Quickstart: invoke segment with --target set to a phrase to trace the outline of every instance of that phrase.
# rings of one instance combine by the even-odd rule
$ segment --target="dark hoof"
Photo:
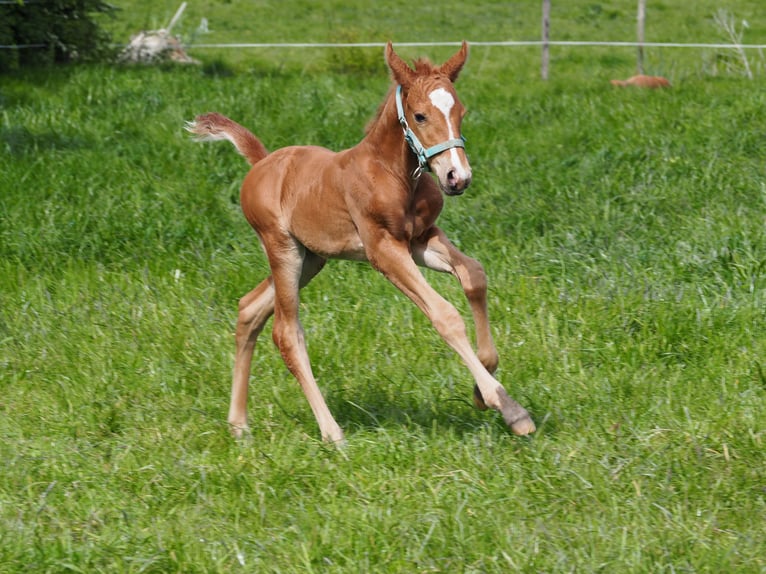
[[[514,422],[510,425],[513,433],[519,436],[525,436],[535,432],[536,428],[534,423],[529,416],[526,416]]]
[[[474,385],[473,392],[473,401],[477,409],[482,410],[486,410],[488,408],[478,387],[478,385]]]

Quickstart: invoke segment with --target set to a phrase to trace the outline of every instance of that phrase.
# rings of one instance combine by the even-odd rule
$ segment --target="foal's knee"
[[[451,304],[447,303],[440,308],[438,312],[434,313],[431,319],[433,326],[442,337],[448,342],[455,341],[459,339],[467,338],[467,334],[464,321],[457,310]]]
[[[249,342],[254,342],[260,333],[266,322],[273,312],[273,293],[270,292],[271,286],[268,282],[263,282],[261,285],[240,299],[238,306],[238,314],[236,328],[236,340],[239,345],[243,345]]]
[[[279,350],[283,358],[289,365],[296,351],[302,344],[304,336],[302,328],[299,323],[295,324],[288,321],[280,320],[275,317],[272,332],[272,340]]]
[[[275,318],[273,323],[272,332],[272,340],[275,345],[280,351],[284,356],[284,349],[286,345],[287,338],[285,335],[285,331],[282,322]]]
[[[253,316],[241,309],[238,316],[235,333],[235,339],[238,346],[242,346],[248,343],[252,339],[258,336],[256,332],[254,336]]]
[[[477,261],[473,259],[469,259],[465,264],[466,274],[462,282],[465,294],[469,300],[478,299],[486,297],[488,282],[486,273],[482,265]]]

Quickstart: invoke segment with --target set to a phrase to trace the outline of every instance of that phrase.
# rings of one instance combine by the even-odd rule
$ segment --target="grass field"
[[[649,52],[650,72],[668,73],[675,85],[669,92],[611,90],[607,79],[633,74],[633,50],[556,50],[550,82],[537,81],[538,50],[475,48],[457,90],[469,110],[464,126],[475,181],[464,197],[448,199],[440,223],[460,249],[484,262],[490,281],[490,313],[501,360],[498,378],[533,415],[539,432],[523,440],[510,434],[497,414],[473,409],[470,374],[410,302],[365,265],[333,261],[303,293],[302,315],[315,373],[349,444],[341,451],[322,443],[309,407],[266,334],[255,354],[250,405],[252,438],[240,443],[231,440],[226,423],[237,299],[268,273],[264,257],[236,202],[246,165],[228,144],[192,145],[181,126],[198,113],[217,109],[253,129],[270,148],[304,142],[339,149],[356,143],[388,86],[380,52],[195,52],[202,66],[146,68],[95,66],[24,72],[0,78],[0,460],[0,572],[766,572],[766,79],[753,52],[754,81],[712,65],[724,55],[700,52]],[[320,40],[396,30],[395,41],[453,39],[453,20],[431,11],[420,22],[398,4],[390,16],[311,12],[301,3],[282,2],[258,28],[272,40]],[[686,40],[718,39],[708,16],[722,3],[704,3],[693,13],[668,0],[655,40],[675,30]],[[176,3],[134,3],[111,26],[129,31],[168,21]],[[559,28],[575,39],[590,31],[578,15],[632,12],[616,4],[574,1]],[[744,40],[763,42],[766,24],[756,2],[730,3],[750,24]],[[452,278],[428,272],[427,278],[469,317],[461,290]],[[483,18],[465,22],[458,37],[480,38]],[[402,50],[442,60],[452,48]],[[240,2],[214,4],[233,22]],[[604,19],[592,34],[601,38],[613,27]],[[421,38],[404,37],[410,22]]]

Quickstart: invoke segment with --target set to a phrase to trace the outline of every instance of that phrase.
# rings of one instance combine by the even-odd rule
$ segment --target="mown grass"
[[[373,78],[379,73],[379,48],[306,49],[223,49],[193,48],[194,44],[277,43],[443,42],[476,41],[539,41],[541,33],[541,3],[536,1],[514,2],[481,1],[473,2],[429,2],[400,0],[372,3],[362,0],[335,0],[319,5],[309,0],[249,2],[190,3],[172,31],[190,45],[190,54],[205,61],[210,67],[227,72],[237,69],[299,67],[316,76],[317,71],[350,72]],[[693,7],[679,0],[648,3],[645,38],[647,42],[731,43],[729,35],[714,21],[719,9],[730,15],[745,44],[766,44],[766,29],[760,0],[697,0]],[[636,4],[622,0],[599,1],[575,0],[552,7],[550,27],[552,41],[601,41],[624,42],[636,41]],[[551,51],[551,74],[560,78],[591,76],[604,80],[603,73],[625,78],[636,72],[636,48],[581,48],[553,47]],[[738,56],[731,50],[699,50],[651,48],[646,50],[646,73],[662,74],[674,81],[692,75],[724,73],[729,67],[742,71]],[[113,2],[118,9],[118,18],[105,18],[105,24],[117,43],[126,43],[137,31],[166,27],[181,4],[175,0],[124,0]],[[524,49],[499,49],[482,51],[481,63],[474,57],[472,67],[501,81],[525,81],[539,77],[539,47]],[[762,51],[747,51],[750,67],[762,73],[766,68]],[[429,55],[437,60],[451,55],[450,47],[429,48]],[[411,58],[422,56],[420,48],[402,48],[400,53]],[[200,30],[203,19],[207,22],[205,33]]]
[[[501,359],[499,378],[532,413],[540,430],[530,439],[513,438],[497,415],[472,409],[470,375],[411,304],[368,267],[335,261],[304,291],[302,311],[315,373],[350,444],[342,452],[321,443],[309,408],[266,334],[256,353],[250,410],[254,436],[244,444],[231,441],[226,424],[236,300],[267,273],[264,258],[236,203],[246,165],[228,145],[192,145],[181,129],[199,111],[220,110],[254,129],[271,148],[298,142],[341,148],[357,142],[387,86],[386,73],[326,73],[336,65],[328,53],[311,64],[234,61],[227,75],[210,66],[159,69],[94,67],[27,72],[4,78],[0,92],[0,435],[0,571],[62,572],[539,572],[763,572],[766,567],[766,407],[766,258],[763,78],[709,77],[683,67],[673,91],[652,93],[611,90],[601,81],[630,63],[599,61],[605,78],[576,74],[594,63],[573,61],[547,84],[535,81],[536,52],[475,49],[458,89],[470,111],[464,127],[476,180],[466,196],[448,200],[440,224],[463,250],[484,262],[490,279],[490,311]],[[429,280],[468,315],[460,290],[451,278],[428,273]]]

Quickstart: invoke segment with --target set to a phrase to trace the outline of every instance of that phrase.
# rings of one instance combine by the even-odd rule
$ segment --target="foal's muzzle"
[[[462,194],[468,187],[472,180],[472,172],[464,153],[462,149],[457,150],[448,150],[430,159],[430,166],[431,170],[436,176],[439,186],[444,193],[449,196],[454,196]]]
[[[452,196],[461,195],[470,184],[472,177],[470,173],[466,175],[460,175],[458,171],[453,168],[448,171],[447,176],[447,185],[444,189],[444,191],[447,195]]]

